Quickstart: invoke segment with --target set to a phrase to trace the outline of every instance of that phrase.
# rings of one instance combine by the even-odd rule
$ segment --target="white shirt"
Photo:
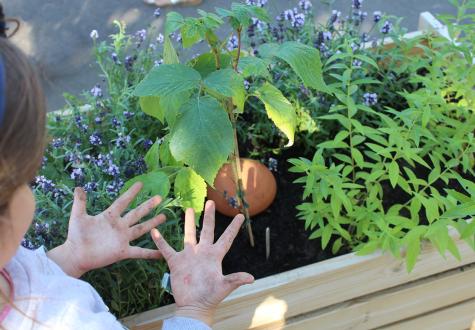
[[[21,330],[25,329],[41,330],[45,329],[58,330],[74,329],[101,330],[105,329],[112,330],[121,330],[125,329],[109,311],[102,299],[91,285],[84,281],[71,277],[64,273],[58,265],[48,258],[43,247],[36,250],[30,250],[20,247],[15,255],[5,268],[11,275],[14,286],[14,302],[15,306],[1,325],[7,329]],[[199,321],[185,318],[172,318],[164,322],[163,328],[170,330],[180,329],[207,330],[211,328]]]

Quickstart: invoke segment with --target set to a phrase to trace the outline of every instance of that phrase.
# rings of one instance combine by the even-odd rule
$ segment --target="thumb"
[[[76,187],[74,191],[74,199],[72,207],[71,215],[74,216],[80,216],[86,213],[86,202],[87,204],[86,194],[83,188],[77,187]]]
[[[224,277],[224,281],[225,285],[227,288],[229,293],[233,291],[243,285],[247,284],[251,284],[254,282],[254,278],[251,274],[243,272],[238,272],[240,273],[235,273],[227,275]]]

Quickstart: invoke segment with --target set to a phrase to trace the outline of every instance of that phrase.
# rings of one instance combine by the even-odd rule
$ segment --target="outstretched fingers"
[[[134,226],[129,229],[129,241],[130,241],[134,240],[151,231],[152,229],[165,222],[166,218],[165,215],[161,214],[149,220]]]
[[[247,284],[251,284],[254,282],[254,278],[251,274],[243,272],[238,272],[240,273],[235,273],[224,276],[224,284],[228,293],[232,292],[233,291],[243,285]]]
[[[168,262],[176,253],[176,252],[166,241],[158,230],[154,228],[154,229],[151,230],[151,234],[152,238],[162,255],[165,259]]]
[[[197,241],[196,240],[196,232],[195,215],[194,211],[192,208],[188,208],[185,213],[185,224],[184,241],[185,245],[189,244],[190,245],[196,245]]]
[[[205,208],[203,224],[203,228],[201,232],[200,239],[200,243],[209,244],[213,244],[214,242],[215,215],[215,205],[213,201],[207,201],[205,205]]]
[[[128,254],[127,258],[136,259],[158,259],[162,257],[162,253],[160,251],[156,250],[143,248],[135,246],[130,246],[128,250]]]
[[[245,219],[243,215],[240,214],[235,217],[231,223],[226,229],[224,233],[221,236],[216,243],[218,250],[223,258],[229,250],[243,223]]]
[[[127,208],[137,195],[143,187],[143,183],[139,182],[136,182],[123,194],[117,199],[113,202],[113,204],[105,211],[109,212],[113,212],[117,215],[121,215]]]
[[[86,193],[83,188],[77,187],[74,190],[74,197],[71,214],[73,216],[80,216],[86,214],[86,210],[87,198]]]
[[[126,214],[124,217],[124,219],[128,224],[130,226],[134,225],[153,210],[160,204],[162,200],[160,196],[154,196]]]

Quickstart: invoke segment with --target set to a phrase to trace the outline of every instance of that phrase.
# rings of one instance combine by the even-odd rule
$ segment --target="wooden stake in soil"
[[[266,248],[266,260],[268,260],[270,255],[270,229],[271,228],[267,227],[265,232]]]

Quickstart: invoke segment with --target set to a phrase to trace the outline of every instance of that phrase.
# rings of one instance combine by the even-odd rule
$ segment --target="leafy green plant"
[[[210,50],[185,64],[181,63],[172,45],[169,36],[165,36],[164,64],[152,69],[141,83],[135,88],[135,95],[140,97],[143,111],[168,125],[170,132],[165,138],[162,153],[168,155],[162,165],[176,173],[188,172],[186,177],[194,180],[184,180],[183,188],[192,189],[195,209],[199,210],[205,193],[205,182],[213,187],[215,177],[223,164],[229,160],[234,171],[238,203],[241,211],[245,214],[251,246],[254,242],[242,178],[237,133],[237,124],[239,116],[243,113],[246,100],[251,97],[259,99],[264,105],[267,115],[288,140],[287,146],[293,145],[297,122],[294,107],[275,86],[270,83],[269,68],[275,58],[287,63],[300,78],[305,86],[324,91],[328,89],[321,78],[321,64],[319,60],[319,52],[313,48],[294,41],[281,44],[269,43],[261,47],[262,58],[255,57],[243,51],[241,45],[241,32],[250,26],[254,17],[265,22],[270,20],[262,7],[232,3],[231,10],[217,9],[215,14],[198,10],[199,18],[185,18],[173,11],[167,15],[166,34],[180,30],[183,48],[190,47],[202,40],[208,43]],[[229,40],[220,40],[215,31],[223,25],[226,18],[237,36],[237,49],[229,51],[225,46]],[[250,77],[254,78],[247,91],[244,84],[244,79]],[[158,158],[160,150],[155,149]]]
[[[406,248],[405,256],[408,271],[412,270],[417,260],[422,240],[429,240],[443,256],[448,251],[458,259],[460,254],[450,232],[451,226],[474,248],[475,223],[470,220],[475,214],[474,154],[475,150],[474,135],[475,119],[474,98],[475,73],[473,63],[473,30],[460,24],[461,20],[473,19],[473,15],[463,14],[470,6],[463,2],[464,9],[454,22],[447,19],[452,40],[426,35],[428,46],[417,44],[421,56],[398,57],[396,62],[411,74],[407,79],[412,89],[389,89],[385,93],[398,95],[403,101],[400,108],[377,105],[376,93],[367,92],[377,89],[382,81],[370,77],[359,77],[360,68],[355,66],[356,59],[365,63],[375,71],[383,73],[387,68],[382,58],[390,58],[392,53],[400,54],[401,49],[376,50],[373,56],[355,54],[350,44],[344,45],[339,53],[332,56],[326,61],[324,71],[334,79],[329,85],[336,102],[320,120],[337,122],[339,128],[335,134],[318,144],[313,160],[302,158],[289,160],[294,166],[290,171],[306,174],[296,181],[304,185],[304,203],[297,207],[306,227],[313,231],[311,238],[319,238],[324,249],[332,241],[332,252],[337,253],[344,245],[365,255],[379,248],[401,258],[401,248]]]

